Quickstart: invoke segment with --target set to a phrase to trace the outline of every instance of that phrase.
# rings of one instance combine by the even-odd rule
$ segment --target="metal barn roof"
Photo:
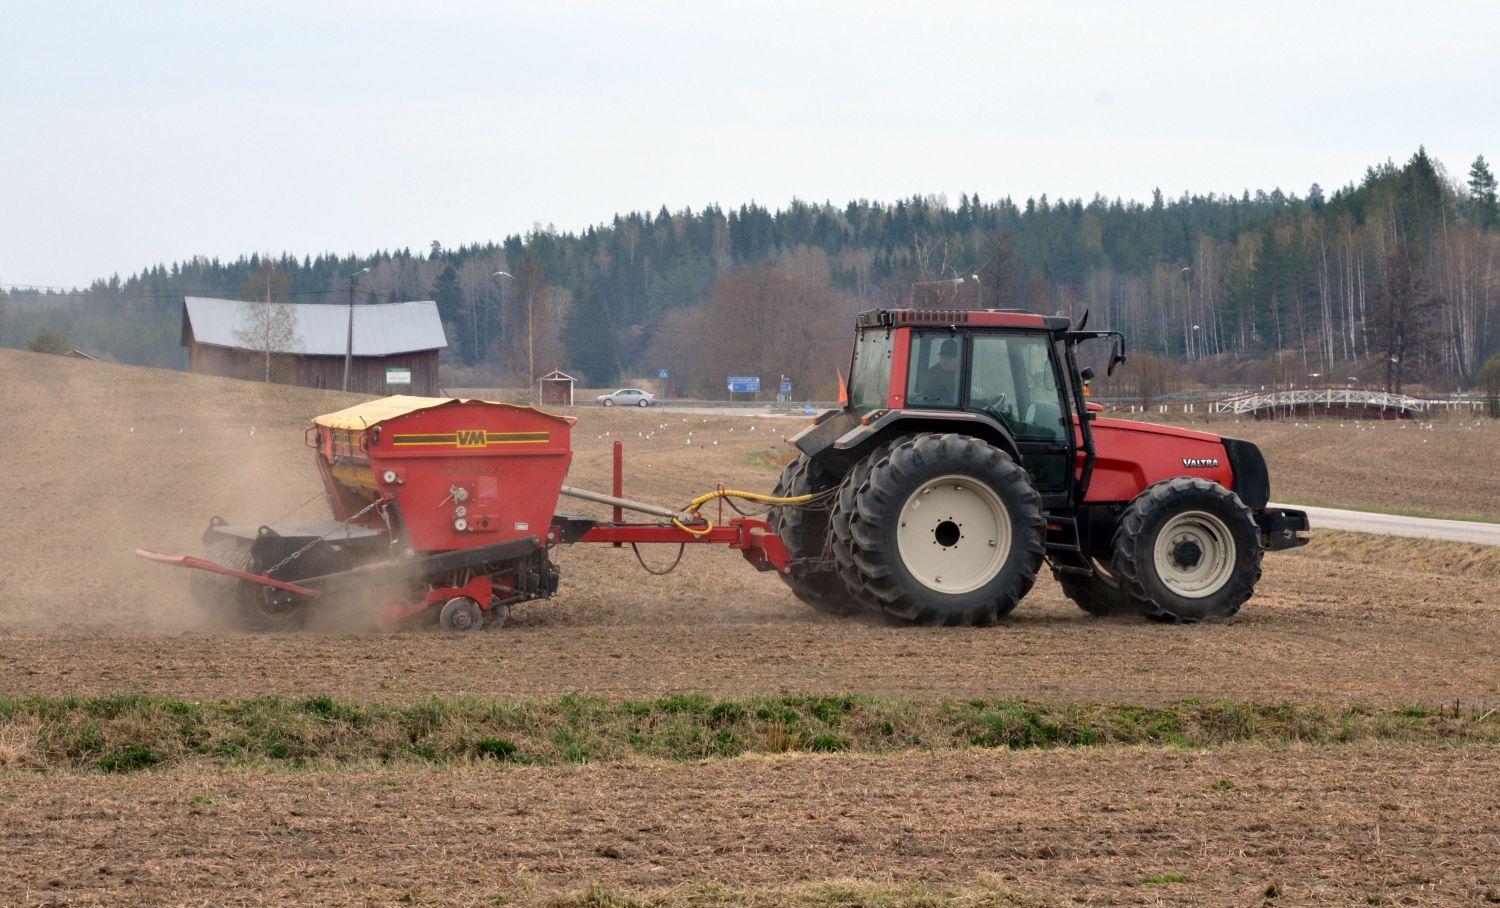
[[[370,357],[445,348],[446,340],[435,302],[430,300],[395,303],[359,305],[354,306],[353,355]],[[289,349],[276,352],[312,355],[344,355],[346,351],[349,311],[345,305],[288,303],[296,319],[296,339]],[[184,297],[184,344],[188,337],[189,327],[196,342],[231,348],[246,348],[246,343],[236,336],[236,330],[243,327],[247,312],[246,304],[239,301],[197,297]]]

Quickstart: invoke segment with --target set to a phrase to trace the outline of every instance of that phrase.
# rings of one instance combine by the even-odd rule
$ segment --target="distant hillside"
[[[1500,348],[1500,218],[1493,175],[1482,157],[1458,180],[1420,150],[1403,165],[1381,164],[1341,189],[1154,198],[1147,202],[1030,199],[924,198],[831,205],[796,201],[776,212],[757,205],[626,214],[577,234],[544,230],[474,247],[388,250],[370,255],[192,260],[99,281],[82,293],[12,291],[0,316],[0,343],[17,348],[48,329],[95,353],[125,362],[181,367],[177,313],[183,295],[250,296],[344,303],[357,270],[359,300],[438,299],[450,341],[449,369],[514,378],[525,370],[528,320],[537,371],[562,365],[597,385],[663,367],[666,357],[711,361],[714,374],[736,367],[778,370],[778,350],[720,363],[714,354],[729,333],[746,330],[702,314],[730,276],[765,264],[796,284],[812,322],[836,314],[836,336],[847,334],[846,313],[881,304],[920,304],[1094,313],[1091,324],[1125,329],[1135,348],[1210,371],[1259,360],[1275,363],[1275,380],[1292,382],[1351,376],[1392,386],[1417,379],[1469,384],[1483,360]],[[826,361],[831,337],[819,330],[804,343]],[[791,364],[811,355],[779,341]],[[972,276],[964,284],[913,285]]]

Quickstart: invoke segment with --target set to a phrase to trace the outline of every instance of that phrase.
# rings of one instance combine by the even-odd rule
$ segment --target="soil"
[[[1500,753],[1490,746],[1427,749],[1379,747],[1076,750],[1063,752],[912,753],[895,757],[780,757],[685,765],[621,765],[429,772],[223,773],[13,777],[0,790],[0,901],[16,904],[124,902],[325,904],[535,902],[595,885],[628,895],[723,881],[750,888],[847,878],[884,882],[918,881],[949,886],[985,880],[1033,904],[1338,904],[1479,904],[1500,887]]]
[[[0,350],[0,556],[0,696],[150,693],[197,699],[326,693],[354,700],[414,701],[434,694],[546,698],[573,691],[631,699],[674,692],[740,696],[784,691],[1156,703],[1191,697],[1412,705],[1500,703],[1500,600],[1490,563],[1424,542],[1325,546],[1267,557],[1261,588],[1238,618],[1221,625],[1174,627],[1084,616],[1045,578],[1010,619],[994,629],[919,630],[820,617],[727,549],[690,550],[671,576],[646,576],[628,549],[577,545],[559,553],[564,592],[552,601],[521,605],[500,632],[374,634],[369,613],[320,614],[308,634],[233,634],[190,602],[187,572],[134,558],[136,546],[194,554],[211,515],[235,521],[323,520],[327,506],[301,435],[311,416],[348,405],[350,396]],[[534,900],[600,882],[639,893],[698,881],[757,888],[828,879],[992,883],[1041,902],[1259,903],[1273,886],[1278,904],[1365,900],[1473,903],[1500,888],[1500,755],[1491,746],[1185,750],[1171,748],[733,760],[710,764],[290,773],[196,770],[127,776],[0,774],[0,902],[313,902]],[[1348,507],[1500,514],[1500,481],[1492,467],[1500,429],[1454,421],[1429,430],[1414,424],[1213,426],[1264,445],[1277,496]],[[769,491],[792,420],[578,408],[572,484],[607,490],[610,442],[626,442],[626,495],[677,505],[718,483]],[[663,546],[643,554],[663,567],[676,551]]]
[[[600,550],[563,561],[565,594],[552,601],[519,606],[504,629],[464,635],[446,633],[261,635],[111,631],[0,630],[0,695],[138,692],[193,698],[324,693],[357,700],[406,700],[431,694],[545,698],[576,691],[605,696],[646,697],[677,691],[732,696],[775,692],[863,693],[921,697],[987,697],[1157,703],[1188,697],[1313,700],[1397,705],[1500,701],[1500,598],[1492,580],[1286,555],[1270,557],[1260,591],[1238,618],[1225,624],[1173,627],[1131,618],[1094,620],[1066,601],[1048,578],[1003,625],[986,629],[914,629],[822,617],[794,599],[774,577],[753,575],[731,552],[697,552],[678,574],[644,582],[628,551]],[[177,573],[163,567],[162,583],[182,582]]]

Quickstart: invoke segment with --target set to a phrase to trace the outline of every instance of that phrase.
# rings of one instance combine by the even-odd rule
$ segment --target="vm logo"
[[[482,429],[470,429],[468,430],[458,430],[456,434],[457,447],[463,448],[485,447],[487,443],[486,431]]]

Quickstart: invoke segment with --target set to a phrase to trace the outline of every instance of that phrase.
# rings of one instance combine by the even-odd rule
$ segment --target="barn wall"
[[[431,350],[380,357],[353,357],[350,373],[350,389],[357,392],[381,395],[401,393],[423,396],[439,395],[439,351]],[[277,357],[272,369],[272,380],[279,383],[326,389],[341,389],[343,384],[344,356],[291,355]],[[189,346],[189,372],[261,381],[264,377],[264,363],[254,353],[192,342]],[[386,372],[387,368],[410,368],[413,382],[410,386],[386,386]]]

